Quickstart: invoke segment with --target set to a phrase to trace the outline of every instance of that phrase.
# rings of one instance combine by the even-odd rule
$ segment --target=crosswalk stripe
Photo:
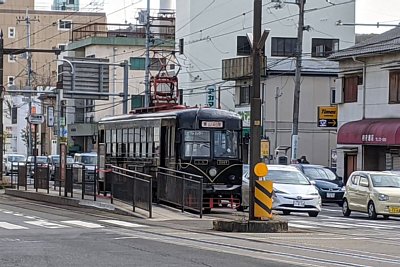
[[[0,222],[0,228],[2,228],[10,230],[17,230],[28,229],[28,228],[21,226],[5,222]]]
[[[322,224],[322,222],[312,221],[292,221],[296,223],[304,224],[309,225],[307,224],[314,225],[321,227],[330,227],[334,228],[347,229],[352,228],[350,227],[338,224],[331,224],[330,222],[326,224]]]
[[[290,227],[298,228],[309,229],[314,229],[319,228],[319,227],[308,225],[301,224],[289,222],[288,225]]]
[[[51,229],[57,229],[64,228],[68,228],[69,226],[59,224],[46,221],[42,220],[38,220],[40,221],[25,221],[25,223],[29,224],[46,228]]]
[[[128,227],[132,228],[139,227],[147,227],[147,226],[134,223],[127,222],[123,221],[115,220],[98,220],[101,222],[112,224],[120,226]]]
[[[70,224],[87,228],[91,228],[93,229],[97,228],[101,228],[105,227],[99,224],[87,222],[76,220],[69,220],[67,221],[62,221],[60,222]]]

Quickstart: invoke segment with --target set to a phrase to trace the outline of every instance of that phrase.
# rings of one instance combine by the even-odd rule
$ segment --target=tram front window
[[[210,157],[210,132],[208,131],[196,131],[188,130],[184,132],[185,150],[185,157]]]
[[[238,133],[234,131],[230,131],[228,130],[226,131],[218,131],[214,132],[214,155],[215,157],[226,158],[237,158],[238,156]]]

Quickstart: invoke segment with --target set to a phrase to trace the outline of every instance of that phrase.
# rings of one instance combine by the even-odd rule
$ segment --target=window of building
[[[15,27],[8,27],[8,38],[15,38],[16,34],[16,30]]]
[[[312,57],[327,57],[333,53],[339,50],[339,39],[329,39],[313,38],[312,41]]]
[[[239,99],[239,103],[240,105],[245,104],[250,104],[250,96],[251,86],[241,86],[240,89]]]
[[[397,71],[391,71],[389,74],[389,103],[400,103],[400,70],[395,70]]]
[[[362,76],[360,75],[354,75],[350,76],[345,76],[343,79],[343,99],[345,103],[356,102],[357,102],[358,92],[358,85],[361,85],[363,81],[362,80]]]
[[[16,55],[9,54],[8,57],[8,62],[11,63],[15,63],[16,61]]]
[[[271,40],[271,56],[294,56],[296,51],[297,39],[298,38],[292,38],[276,37],[272,37]]]
[[[67,45],[65,44],[58,44],[58,49],[62,50],[60,51],[65,51]]]
[[[240,56],[251,55],[252,51],[251,50],[251,46],[248,40],[247,36],[237,36],[237,55]]]
[[[72,28],[72,21],[70,20],[59,20],[59,22],[58,26],[59,30],[68,30]]]
[[[8,86],[15,85],[15,77],[13,76],[8,76],[7,82],[8,80]]]

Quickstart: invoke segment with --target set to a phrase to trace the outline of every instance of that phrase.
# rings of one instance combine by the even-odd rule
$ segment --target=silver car
[[[306,212],[312,217],[317,217],[321,209],[321,198],[316,188],[313,183],[309,181],[307,177],[294,167],[285,165],[268,165],[269,170],[267,176],[262,179],[265,180],[271,180],[273,183],[273,210],[282,211],[284,215],[288,215],[292,212]],[[243,192],[243,202],[248,204],[249,194],[249,167],[244,165],[244,171],[242,188]]]

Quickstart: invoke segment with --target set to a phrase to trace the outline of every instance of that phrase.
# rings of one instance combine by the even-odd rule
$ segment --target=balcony
[[[238,58],[226,59],[222,61],[222,79],[230,81],[249,79],[252,77],[253,72],[252,57],[236,57]],[[267,61],[266,57],[262,57],[261,64],[261,78],[266,76],[267,67],[266,65]]]

